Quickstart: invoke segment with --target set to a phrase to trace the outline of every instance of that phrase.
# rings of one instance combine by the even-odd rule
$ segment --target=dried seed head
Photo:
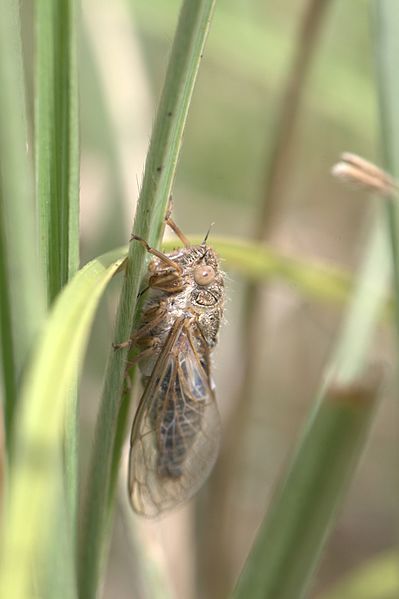
[[[345,152],[341,156],[341,160],[332,167],[332,174],[343,181],[363,187],[371,191],[376,192],[386,197],[395,197],[398,192],[398,186],[396,181],[387,173],[372,163],[354,154]]]

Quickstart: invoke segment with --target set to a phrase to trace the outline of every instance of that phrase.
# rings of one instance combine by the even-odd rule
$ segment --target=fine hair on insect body
[[[139,364],[144,389],[133,421],[129,459],[128,481],[129,497],[134,511],[147,517],[155,517],[178,506],[193,496],[207,478],[217,457],[220,438],[220,419],[216,403],[211,372],[210,355],[217,342],[218,331],[223,317],[224,293],[224,277],[217,255],[207,243],[208,233],[201,245],[192,245],[171,218],[169,209],[165,221],[183,242],[184,247],[167,254],[150,247],[145,240],[133,235],[132,239],[142,244],[154,257],[148,267],[147,297],[144,303],[141,321],[130,340],[115,347],[137,346],[138,353],[133,360]]]

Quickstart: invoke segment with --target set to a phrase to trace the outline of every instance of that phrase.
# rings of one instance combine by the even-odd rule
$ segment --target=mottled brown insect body
[[[134,511],[149,517],[153,517],[168,509],[172,509],[192,496],[206,479],[217,456],[220,434],[220,420],[214,396],[214,387],[210,372],[210,353],[217,341],[218,330],[223,316],[224,280],[216,253],[205,243],[190,247],[183,235],[187,247],[165,255],[145,247],[157,256],[149,264],[149,296],[144,306],[142,321],[132,340],[140,348],[139,361],[144,388],[132,429],[129,468],[129,493]],[[173,221],[170,226],[180,233]]]

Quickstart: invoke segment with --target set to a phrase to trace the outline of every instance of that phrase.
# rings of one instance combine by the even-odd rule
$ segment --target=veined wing
[[[164,511],[174,508],[194,495],[207,477],[217,457],[220,437],[220,420],[209,375],[209,351],[198,325],[190,319],[182,317],[176,320],[171,330],[141,399],[133,424],[129,462],[129,492],[132,505],[136,512],[149,517],[155,517]]]

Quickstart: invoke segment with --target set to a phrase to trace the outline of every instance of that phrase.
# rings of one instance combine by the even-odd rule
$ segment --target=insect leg
[[[127,367],[132,367],[143,359],[146,359],[152,356],[156,351],[159,346],[159,338],[148,338],[148,342],[146,344],[149,346],[145,349],[144,349],[130,360],[127,361]]]
[[[180,240],[181,240],[185,247],[189,247],[191,246],[190,242],[178,226],[171,217],[171,215],[173,208],[173,204],[172,197],[170,195],[168,208],[165,217],[165,222],[174,232]]]
[[[177,293],[183,290],[184,288],[181,277],[177,276],[176,273],[170,272],[168,273],[156,273],[150,276],[149,283],[149,287],[153,288],[170,293]]]
[[[162,302],[155,308],[150,308],[143,316],[144,319],[149,318],[148,322],[142,326],[136,331],[133,334],[128,340],[120,343],[116,343],[112,344],[114,350],[117,350],[126,348],[130,348],[138,342],[144,338],[150,333],[153,328],[159,324],[165,315],[166,311],[164,304]]]
[[[130,360],[126,361],[126,368],[124,378],[124,383],[126,387],[126,392],[131,392],[133,386],[131,376],[128,370],[142,360],[150,358],[156,352],[159,347],[160,341],[158,337],[147,337],[141,340],[141,344],[147,347],[141,351],[135,356]]]
[[[130,339],[124,342],[116,343],[112,343],[112,346],[114,350],[124,349],[125,348],[129,347],[129,348],[133,345],[133,341],[131,337]]]
[[[133,234],[130,239],[130,241],[136,240],[145,248],[147,252],[157,257],[169,266],[175,270],[180,273],[182,272],[182,267],[169,258],[167,255],[154,248],[150,247],[148,243],[142,238],[138,236]]]

